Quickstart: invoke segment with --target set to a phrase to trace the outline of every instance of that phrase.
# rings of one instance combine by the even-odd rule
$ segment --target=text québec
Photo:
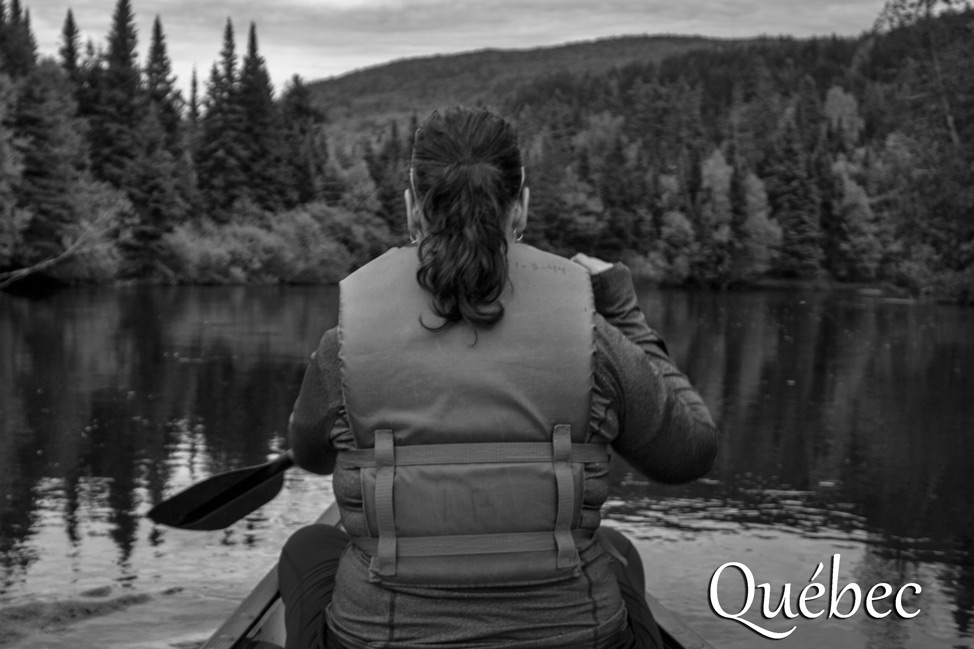
[[[797,624],[787,631],[777,632],[765,628],[743,617],[751,608],[757,591],[761,591],[761,614],[764,619],[771,620],[781,615],[790,620],[798,618],[815,619],[827,613],[828,618],[846,619],[855,615],[864,604],[865,613],[875,619],[884,618],[894,612],[902,618],[914,618],[921,612],[919,608],[908,610],[908,604],[904,603],[904,595],[908,590],[919,596],[923,588],[917,583],[908,583],[899,588],[891,600],[887,600],[894,592],[894,587],[887,583],[874,584],[864,595],[862,588],[853,581],[840,588],[838,577],[841,557],[838,553],[831,557],[830,576],[827,585],[816,581],[824,566],[820,561],[808,582],[802,589],[797,599],[797,612],[792,607],[792,583],[784,584],[781,597],[776,607],[772,609],[772,588],[769,583],[755,584],[755,578],[749,567],[742,563],[733,561],[722,564],[712,575],[709,587],[709,601],[712,609],[719,617],[741,623],[753,631],[769,639],[778,640],[788,637],[797,629]],[[746,590],[744,603],[738,612],[729,612],[722,606],[718,593],[719,581],[727,569],[736,569],[743,577]],[[848,592],[852,595],[852,607],[845,612],[840,612],[839,603]],[[827,601],[815,602],[828,594]]]

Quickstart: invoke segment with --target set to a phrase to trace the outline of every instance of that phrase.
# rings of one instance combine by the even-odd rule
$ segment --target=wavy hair
[[[514,126],[489,109],[459,107],[434,112],[416,133],[412,161],[412,189],[425,220],[426,227],[419,245],[420,264],[416,274],[418,283],[433,295],[432,311],[445,321],[438,327],[422,326],[438,331],[461,320],[475,327],[491,327],[503,317],[504,308],[499,299],[508,279],[506,226],[509,213],[520,192],[522,183],[522,159]]]

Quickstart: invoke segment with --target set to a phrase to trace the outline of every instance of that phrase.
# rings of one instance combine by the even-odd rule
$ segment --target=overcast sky
[[[486,48],[526,48],[619,35],[669,33],[729,37],[772,35],[856,35],[870,28],[883,5],[883,0],[399,0],[139,0],[132,0],[139,36],[139,49],[143,62],[155,15],[160,15],[179,86],[188,87],[191,71],[196,65],[202,85],[219,54],[225,20],[231,18],[237,32],[238,54],[244,50],[249,22],[256,21],[259,45],[277,89],[295,72],[310,81],[401,58]],[[104,44],[116,0],[21,0],[28,7],[41,54],[56,55],[66,11],[70,8],[85,39]]]

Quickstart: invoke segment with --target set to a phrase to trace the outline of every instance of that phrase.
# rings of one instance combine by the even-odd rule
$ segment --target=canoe
[[[199,649],[279,649],[284,647],[286,634],[284,624],[283,606],[278,593],[277,570],[276,564],[263,578],[232,614]],[[678,617],[647,592],[646,599],[659,627],[666,649],[713,649],[712,645],[700,637]],[[339,514],[337,505],[333,504],[315,522],[333,525],[339,524]]]

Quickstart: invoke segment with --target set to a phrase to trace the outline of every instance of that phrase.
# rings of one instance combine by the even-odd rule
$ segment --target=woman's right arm
[[[629,271],[623,264],[617,264],[591,276],[595,296],[597,344],[618,421],[620,431],[612,444],[634,467],[649,478],[666,483],[687,482],[704,476],[712,467],[717,453],[717,429],[706,406],[687,378],[670,360],[663,340],[648,324],[638,304]]]

